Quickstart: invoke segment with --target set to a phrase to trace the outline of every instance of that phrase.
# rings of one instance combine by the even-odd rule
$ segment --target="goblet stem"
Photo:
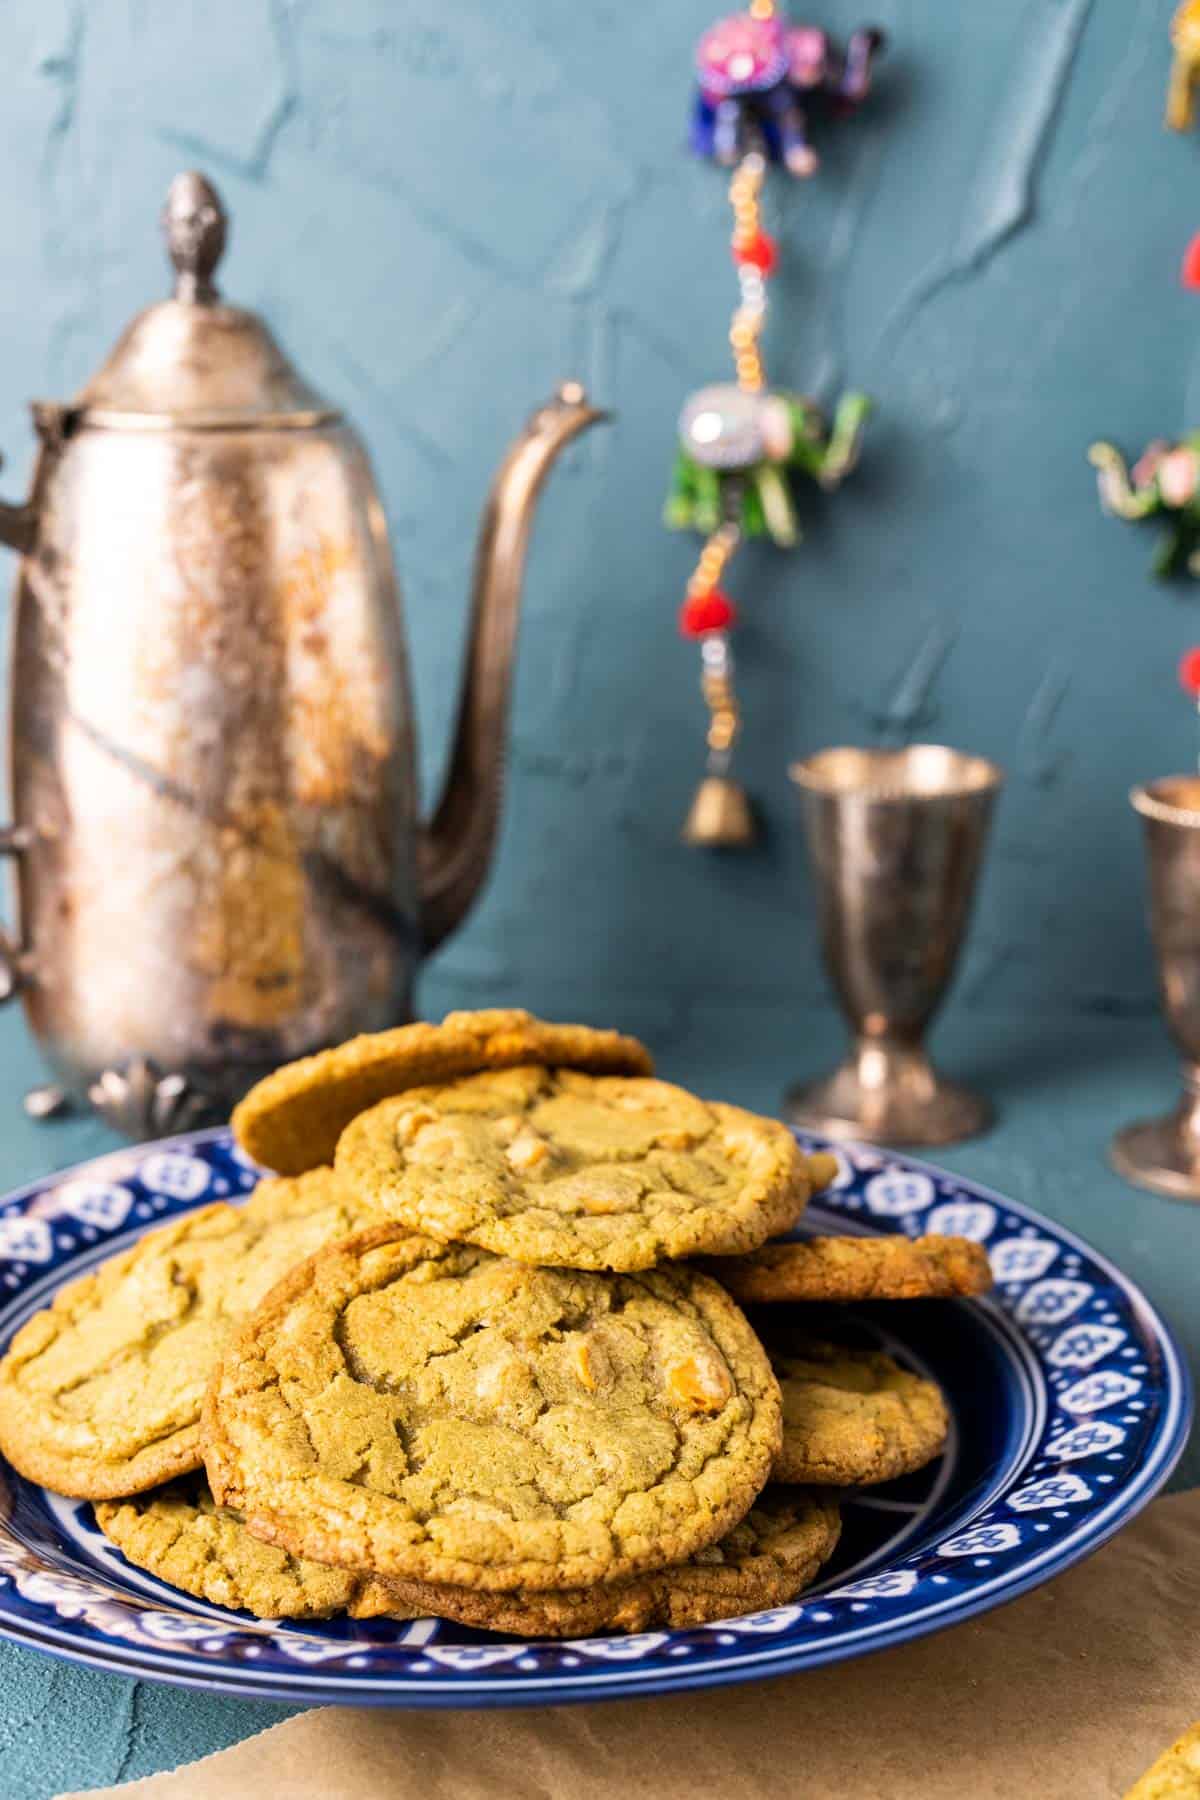
[[[1175,1108],[1162,1118],[1137,1122],[1116,1133],[1110,1148],[1110,1159],[1117,1172],[1139,1187],[1177,1199],[1200,1201],[1200,1065],[1187,1059],[1183,1066],[1183,1089]]]
[[[1200,1170],[1200,1065],[1190,1061],[1184,1061],[1182,1073],[1182,1090],[1174,1116],[1181,1143]]]
[[[790,1123],[842,1138],[859,1138],[890,1145],[934,1145],[954,1142],[977,1134],[990,1122],[990,1108],[979,1097],[937,1075],[920,1041],[858,1033],[846,1060],[831,1076],[792,1089],[786,1097],[784,1111]]]
[[[862,1121],[870,1135],[873,1114],[878,1114],[878,1123],[901,1094],[925,1106],[936,1091],[937,1079],[925,1051],[919,1042],[904,1042],[860,1033],[855,1039],[849,1060],[853,1064],[866,1108]]]

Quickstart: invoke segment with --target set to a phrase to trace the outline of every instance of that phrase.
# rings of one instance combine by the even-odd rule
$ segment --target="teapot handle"
[[[33,499],[17,505],[0,501],[0,543],[25,556],[33,549],[37,532],[37,509]],[[15,998],[25,983],[28,965],[28,952],[8,931],[0,926],[0,1005]],[[24,826],[0,826],[0,855],[16,856],[28,848],[32,836]],[[0,453],[0,468],[4,460]]]
[[[0,926],[0,1005],[16,998],[27,980],[29,967],[29,951],[7,930]],[[27,828],[15,825],[0,826],[0,855],[17,856],[29,848],[33,836]]]

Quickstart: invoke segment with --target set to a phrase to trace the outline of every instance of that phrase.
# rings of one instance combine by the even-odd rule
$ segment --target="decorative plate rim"
[[[910,1217],[931,1209],[939,1183],[950,1192],[942,1207],[974,1207],[992,1218],[980,1241],[990,1241],[1004,1213],[1016,1217],[1026,1238],[1039,1233],[1072,1259],[1092,1266],[1119,1295],[1136,1335],[1126,1356],[1140,1340],[1162,1363],[1162,1397],[1145,1423],[1150,1435],[1140,1462],[1102,1499],[1074,1476],[1055,1473],[1030,1481],[1037,1455],[1055,1440],[1054,1400],[1048,1348],[1037,1343],[1037,1327],[1016,1317],[1019,1301],[999,1287],[995,1297],[968,1303],[1007,1351],[1006,1373],[1012,1376],[1026,1360],[1039,1379],[1026,1374],[1032,1406],[1020,1451],[1012,1452],[988,1489],[927,1541],[905,1547],[887,1563],[870,1562],[840,1589],[827,1580],[791,1606],[718,1625],[687,1633],[667,1631],[643,1634],[647,1658],[673,1642],[707,1637],[713,1651],[690,1663],[635,1662],[641,1652],[622,1639],[581,1640],[575,1668],[538,1671],[535,1652],[558,1651],[560,1663],[576,1645],[543,1643],[501,1648],[489,1663],[484,1646],[471,1666],[472,1646],[462,1647],[460,1664],[434,1662],[404,1673],[371,1672],[371,1656],[400,1647],[421,1658],[422,1645],[360,1646],[314,1655],[309,1666],[269,1670],[243,1660],[206,1660],[189,1652],[185,1639],[152,1647],[108,1635],[68,1604],[42,1603],[42,1615],[14,1614],[12,1568],[0,1558],[0,1635],[24,1647],[107,1671],[202,1691],[278,1702],[438,1707],[561,1704],[685,1691],[795,1672],[882,1650],[977,1616],[1038,1586],[1099,1549],[1163,1488],[1186,1445],[1193,1411],[1192,1376],[1173,1331],[1158,1309],[1125,1274],[1074,1231],[976,1181],[904,1154],[797,1133],[803,1143],[833,1149],[849,1182],[862,1176],[864,1193],[881,1178],[924,1182],[929,1198],[875,1209],[860,1200],[838,1202],[838,1189],[821,1201],[853,1230],[874,1227],[907,1229]],[[0,1197],[0,1226],[34,1202],[75,1182],[99,1183],[118,1173],[133,1181],[146,1160],[213,1147],[249,1171],[254,1167],[233,1149],[227,1127],[216,1126],[114,1151],[42,1178]],[[888,1601],[907,1600],[925,1578],[902,1568],[906,1558],[952,1555],[987,1567],[991,1561],[971,1548],[949,1549],[980,1531],[1015,1531],[1005,1548],[1028,1544],[1020,1560],[962,1588],[943,1575],[947,1593],[889,1611]],[[1055,1536],[1049,1523],[1035,1526],[1051,1536],[1040,1551],[1013,1526],[989,1525],[983,1517],[997,1506],[1055,1482],[1076,1481],[1095,1503]],[[853,1610],[878,1616],[859,1625],[846,1624],[830,1635],[771,1644],[770,1635],[785,1632],[823,1599],[844,1600],[858,1587],[868,1598]],[[303,1630],[266,1626],[251,1634],[246,1622],[231,1614],[227,1625],[212,1620],[210,1638],[261,1638],[264,1646],[306,1642]],[[1059,1434],[1086,1425],[1101,1408],[1079,1395],[1080,1410],[1058,1418]],[[42,1285],[42,1278],[0,1299],[7,1330],[11,1306]],[[1069,1392],[1088,1388],[1091,1363],[1076,1368]],[[1060,1336],[1091,1329],[1103,1341],[1106,1328],[1074,1325]],[[535,1671],[503,1672],[518,1656]],[[0,1518],[0,1549],[14,1537]],[[584,1662],[589,1653],[603,1661],[609,1643],[608,1667]],[[107,1237],[127,1234],[123,1216]],[[888,1596],[885,1583],[900,1577],[901,1587]],[[127,1603],[131,1596],[113,1588],[113,1597]],[[169,1615],[150,1601],[146,1613]],[[354,1659],[360,1668],[329,1666]],[[1042,1286],[1065,1285],[1060,1276]],[[1053,1518],[1072,1518],[1063,1507]],[[1036,1501],[1043,1510],[1057,1502]]]

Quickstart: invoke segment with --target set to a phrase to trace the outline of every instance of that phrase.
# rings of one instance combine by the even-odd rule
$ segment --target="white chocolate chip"
[[[523,1130],[506,1149],[506,1158],[513,1168],[521,1172],[528,1172],[540,1165],[549,1156],[549,1147],[546,1141],[530,1130]]]

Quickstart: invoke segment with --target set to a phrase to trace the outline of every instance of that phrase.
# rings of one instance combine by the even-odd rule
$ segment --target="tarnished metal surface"
[[[11,768],[17,857],[21,943],[0,956],[56,1071],[75,1094],[100,1094],[126,1126],[146,1108],[125,1102],[131,1068],[218,1112],[267,1069],[325,1043],[407,1018],[418,956],[458,922],[481,884],[495,838],[520,583],[535,498],[557,451],[597,415],[573,385],[535,415],[504,461],[488,501],[478,558],[466,688],[448,783],[421,854],[429,905],[419,893],[413,730],[404,641],[383,510],[359,439],[297,376],[259,319],[221,302],[211,281],[218,228],[209,184],[181,176],[167,208],[178,296],[139,315],[74,406],[34,409],[43,444],[30,503],[0,514],[0,538],[24,552],[14,607]],[[180,220],[189,202],[206,214],[193,232]]]
[[[936,1074],[923,1048],[923,1037],[944,995],[957,960],[972,902],[1001,771],[986,760],[934,745],[919,745],[900,750],[842,748],[826,750],[791,769],[800,791],[810,858],[819,893],[823,952],[837,997],[855,1036],[850,1057],[833,1075],[791,1091],[785,1108],[791,1121],[842,1136],[896,1144],[932,1145],[956,1141],[982,1129],[991,1116],[985,1101]]]
[[[382,520],[363,453],[346,427],[299,433],[121,433],[82,428],[58,454],[42,508],[37,552],[24,566],[17,599],[13,676],[14,809],[31,836],[20,866],[21,927],[36,956],[25,998],[31,1023],[66,1076],[90,1078],[134,1051],[189,1077],[220,1101],[257,1071],[328,1039],[405,1015],[419,939],[411,730],[403,642]]]
[[[1165,778],[1134,789],[1130,799],[1143,820],[1149,880],[1150,924],[1157,959],[1161,999],[1169,1031],[1183,1062],[1182,1090],[1176,1105],[1168,1115],[1127,1126],[1115,1135],[1109,1151],[1116,1171],[1136,1185],[1177,1199],[1200,1200],[1200,776],[1186,775]]]

